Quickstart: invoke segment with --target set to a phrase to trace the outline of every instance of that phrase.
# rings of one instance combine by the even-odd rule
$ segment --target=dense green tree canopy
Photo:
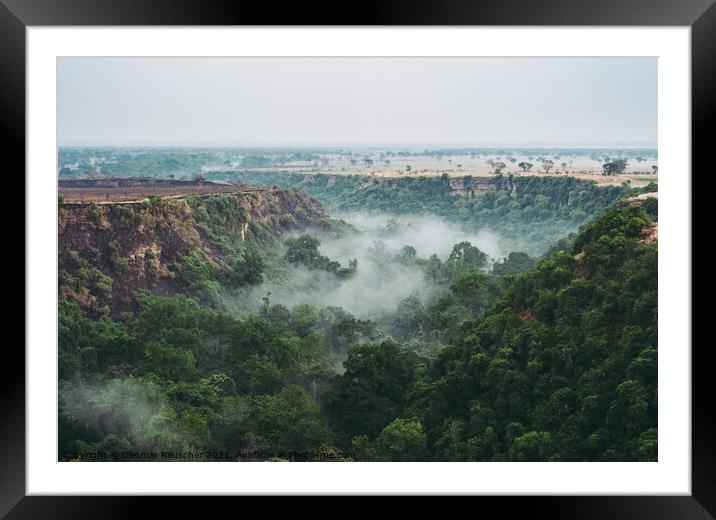
[[[380,238],[365,250],[365,257],[386,272],[385,283],[405,269],[418,274],[421,290],[406,296],[373,320],[315,300],[296,298],[294,303],[273,304],[270,291],[262,292],[263,306],[232,311],[263,281],[290,284],[296,272],[316,271],[336,286],[355,281],[361,267],[353,260],[345,267],[320,253],[320,236],[306,233],[282,239],[241,238],[248,224],[240,208],[229,197],[189,201],[212,245],[222,250],[225,262],[209,262],[199,249],[184,256],[177,271],[187,295],[164,296],[141,289],[134,294],[133,308],[120,313],[86,311],[78,302],[61,297],[59,307],[59,459],[76,460],[82,453],[103,451],[113,460],[126,460],[126,452],[161,451],[201,453],[200,460],[358,460],[381,461],[654,461],[658,451],[657,416],[657,243],[649,238],[658,216],[656,199],[621,201],[591,219],[586,218],[622,192],[619,188],[597,195],[591,184],[549,178],[549,190],[525,178],[508,189],[505,183],[475,199],[446,196],[450,178],[412,179],[409,186],[432,204],[430,209],[455,215],[464,209],[468,218],[505,219],[504,228],[546,218],[569,222],[588,220],[576,234],[563,236],[540,258],[516,251],[496,261],[468,241],[459,241],[446,255],[420,255],[412,244],[389,249],[386,244],[400,229],[400,221],[389,221]],[[398,213],[412,211],[420,199],[398,183],[389,189],[380,183],[364,187],[364,200],[375,207],[394,205]],[[110,282],[87,266],[81,275],[95,281],[97,291]],[[360,199],[341,191],[340,203],[353,208]]]

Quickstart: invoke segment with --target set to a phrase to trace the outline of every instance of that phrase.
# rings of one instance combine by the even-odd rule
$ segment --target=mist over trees
[[[96,293],[111,287],[126,260],[118,253],[104,264],[82,257],[78,271],[62,278],[73,290],[61,292],[59,307],[59,460],[84,460],[89,453],[104,453],[104,460],[134,460],[137,453],[166,454],[171,460],[410,461],[657,461],[657,242],[654,238],[658,216],[658,199],[626,200],[657,188],[602,187],[562,176],[489,179],[489,185],[455,184],[448,176],[383,180],[365,176],[299,175],[263,172],[244,177],[307,191],[324,201],[332,214],[309,226],[304,198],[287,210],[276,204],[254,216],[235,197],[187,197],[185,219],[193,221],[206,249],[222,253],[212,260],[197,246],[179,260],[170,277],[182,290],[174,295],[161,283],[156,290],[136,289],[131,306],[99,308],[86,305]],[[142,251],[149,264],[166,251]],[[151,209],[162,219],[163,202],[154,201]],[[122,225],[141,227],[128,213]],[[250,161],[263,164],[258,150]],[[95,229],[106,215],[99,210]],[[517,166],[529,172],[531,162]]]
[[[334,307],[318,308],[306,303],[289,308],[265,298],[260,311],[241,320],[181,296],[168,298],[140,292],[138,312],[120,319],[87,317],[76,302],[60,303],[60,459],[89,449],[117,453],[129,451],[250,451],[310,453],[290,460],[319,460],[327,450],[354,460],[543,460],[656,460],[656,246],[639,240],[652,218],[638,205],[610,211],[590,224],[563,250],[539,261],[515,252],[486,272],[487,255],[469,242],[458,242],[444,261],[434,256],[423,260],[407,247],[396,261],[418,264],[440,289],[426,300],[410,295],[378,324]],[[316,240],[306,235],[286,241],[309,261],[315,261]],[[341,359],[343,367],[337,373],[330,367]]]

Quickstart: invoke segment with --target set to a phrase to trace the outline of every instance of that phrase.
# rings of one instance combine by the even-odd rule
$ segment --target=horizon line
[[[658,149],[658,144],[648,143],[613,144],[584,144],[516,143],[512,144],[498,143],[473,144],[465,143],[426,143],[416,142],[394,143],[362,143],[358,142],[352,143],[279,143],[259,142],[239,144],[221,143],[159,143],[129,144],[94,143],[88,144],[70,143],[58,144],[57,148],[237,148],[235,149],[260,147],[269,148],[328,148],[351,147],[412,147],[471,148],[475,149],[486,148],[506,148],[510,149],[531,148],[590,148],[594,149],[607,148],[645,148]]]

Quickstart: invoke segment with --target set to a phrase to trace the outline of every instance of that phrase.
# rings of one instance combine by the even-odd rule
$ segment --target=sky
[[[57,58],[58,141],[61,146],[205,146],[395,144],[474,146],[657,146],[657,58]]]

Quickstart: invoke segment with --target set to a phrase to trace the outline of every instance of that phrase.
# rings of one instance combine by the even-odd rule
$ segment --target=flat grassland
[[[79,186],[75,185],[69,186],[60,182],[58,189],[58,198],[65,204],[93,204],[138,203],[150,197],[173,198],[180,198],[188,195],[207,196],[225,193],[245,193],[265,191],[269,188],[222,182],[209,182],[205,184],[198,184],[191,182],[176,183],[180,185],[163,186],[152,183],[143,184],[139,183],[129,186],[109,186],[97,185]],[[484,178],[495,177],[494,173],[481,170],[432,170],[428,169],[416,171],[392,170],[371,170],[367,168],[357,168],[349,172],[344,171],[327,172],[323,169],[304,169],[293,171],[307,175],[326,173],[336,175],[362,175],[390,179],[421,177],[436,177],[446,174],[452,178],[459,178],[468,176]],[[657,174],[639,173],[628,173],[610,176],[606,176],[596,172],[557,172],[548,174],[540,171],[528,172],[505,171],[502,175],[514,175],[518,177],[527,177],[550,178],[566,176],[594,182],[601,186],[618,186],[626,182],[636,188],[647,186],[650,182],[657,182],[658,178]],[[277,171],[274,167],[265,171]]]
[[[226,185],[194,185],[163,187],[151,186],[105,187],[58,187],[58,196],[63,204],[109,204],[124,203],[131,204],[138,203],[150,197],[173,198],[180,198],[188,195],[207,196],[228,193],[247,193],[264,191],[268,188],[224,184]]]
[[[640,173],[628,173],[610,176],[595,172],[570,172],[566,173],[558,172],[554,173],[534,172],[528,172],[504,171],[501,175],[514,175],[517,177],[528,177],[551,178],[563,176],[573,177],[583,180],[593,181],[600,185],[608,186],[613,185],[619,186],[628,180],[632,187],[642,187],[647,185],[651,182],[658,182],[658,175],[654,174]],[[374,173],[376,177],[394,178],[428,176],[439,176],[446,172],[449,177],[463,177],[467,176],[488,178],[496,176],[491,172],[487,172],[483,170],[453,170],[449,171],[435,170],[426,170],[417,172],[393,171],[383,171]]]

